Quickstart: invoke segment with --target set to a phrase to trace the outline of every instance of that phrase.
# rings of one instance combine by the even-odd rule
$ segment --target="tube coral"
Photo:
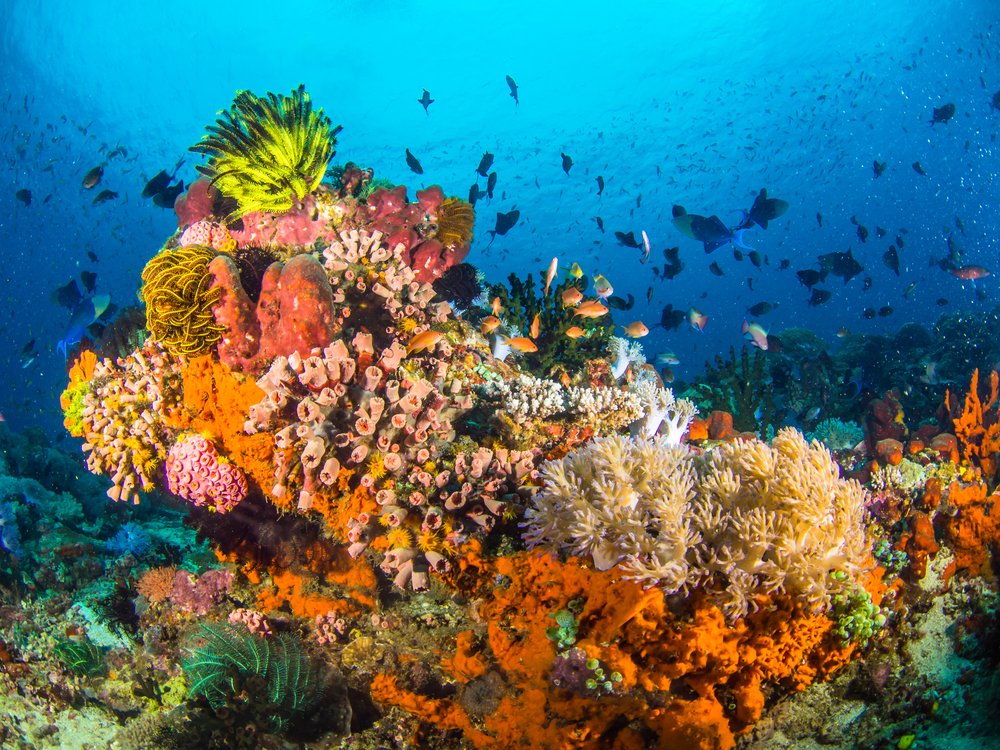
[[[301,84],[289,97],[268,93],[265,99],[246,91],[238,92],[230,110],[222,112],[215,125],[207,128],[208,134],[189,150],[209,156],[208,164],[197,167],[220,192],[236,201],[237,208],[225,223],[253,211],[283,213],[319,186],[334,151],[335,137],[341,127],[331,128],[331,121],[321,110],[314,111],[309,97]]]
[[[222,338],[223,327],[215,322],[212,309],[222,295],[222,290],[212,287],[213,278],[208,272],[208,264],[216,255],[213,249],[198,244],[171,250],[163,250],[147,263],[142,273],[143,285],[141,295],[146,304],[146,324],[153,339],[161,343],[171,354],[193,356],[206,352]]]

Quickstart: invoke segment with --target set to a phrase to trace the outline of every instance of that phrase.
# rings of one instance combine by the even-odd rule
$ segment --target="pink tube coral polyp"
[[[175,443],[170,449],[166,463],[167,484],[170,492],[200,507],[205,507],[220,513],[227,513],[246,497],[248,490],[246,478],[242,470],[219,456],[213,444],[202,435],[190,435]]]

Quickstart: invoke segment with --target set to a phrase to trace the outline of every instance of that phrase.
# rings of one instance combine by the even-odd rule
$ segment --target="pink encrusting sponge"
[[[202,435],[192,434],[180,440],[171,447],[166,462],[167,479],[169,491],[197,506],[207,507],[219,513],[228,512],[246,497],[248,489],[246,478],[241,469],[225,460],[220,458],[213,444]]]

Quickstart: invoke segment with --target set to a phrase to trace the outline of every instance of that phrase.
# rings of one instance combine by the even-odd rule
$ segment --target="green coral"
[[[716,354],[714,366],[707,362],[704,380],[682,395],[695,403],[701,413],[706,414],[717,410],[729,412],[733,418],[734,428],[739,431],[753,431],[759,434],[766,434],[778,426],[772,386],[766,367],[766,355],[760,350],[754,350],[752,361],[748,347],[742,347],[738,360],[734,347],[730,347],[729,359],[725,360]]]
[[[88,639],[84,638],[80,640],[66,639],[57,643],[54,648],[54,653],[64,665],[68,669],[78,675],[89,677],[101,676],[105,671],[103,651]]]
[[[887,613],[872,602],[870,594],[865,590],[857,586],[853,586],[843,592],[832,597],[832,605],[829,616],[836,624],[834,631],[845,645],[853,642],[864,648],[871,639],[887,622]]]
[[[208,134],[189,150],[209,156],[209,163],[197,167],[223,195],[234,200],[237,207],[226,219],[227,223],[253,211],[282,213],[292,208],[293,204],[318,188],[334,153],[335,137],[341,126],[331,129],[331,122],[321,109],[314,111],[310,98],[301,84],[290,96],[281,96],[268,92],[265,99],[246,91],[238,91],[230,110],[222,112],[215,125],[207,128]]]
[[[586,276],[579,279],[569,278],[549,290],[549,294],[540,296],[536,290],[534,277],[530,275],[521,280],[514,272],[508,278],[509,287],[503,284],[488,284],[488,299],[499,298],[503,309],[500,316],[505,324],[496,333],[506,332],[510,337],[527,336],[535,315],[539,316],[539,335],[534,341],[539,351],[519,356],[518,364],[522,370],[538,376],[553,378],[565,373],[571,377],[583,373],[587,360],[609,359],[613,328],[607,315],[601,318],[585,318],[575,315],[573,307],[563,307],[562,294],[573,286],[583,293],[588,283]],[[586,333],[577,339],[567,336],[566,331],[575,325]],[[545,274],[539,272],[540,286],[544,285]]]
[[[199,631],[204,645],[188,650],[190,657],[182,664],[191,697],[204,697],[214,710],[241,708],[259,714],[275,731],[283,731],[317,705],[323,695],[323,679],[319,669],[302,649],[301,641],[296,637],[286,634],[265,638],[252,634],[248,630],[227,625],[202,625]]]
[[[84,399],[91,391],[90,381],[83,380],[73,383],[64,390],[62,401],[68,404],[63,412],[64,418],[64,425],[72,436],[77,437],[83,436],[84,430],[83,419]]]

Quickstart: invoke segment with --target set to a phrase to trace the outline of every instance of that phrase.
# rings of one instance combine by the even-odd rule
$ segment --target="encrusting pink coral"
[[[229,462],[220,458],[213,444],[203,436],[195,434],[186,436],[171,446],[166,463],[167,484],[169,491],[197,506],[202,506],[221,513],[228,512],[246,497],[248,489],[246,477],[240,468]]]

